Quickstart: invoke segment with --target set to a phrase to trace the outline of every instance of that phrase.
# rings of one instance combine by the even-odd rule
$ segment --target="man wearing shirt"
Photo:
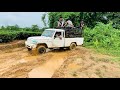
[[[58,21],[58,27],[64,27],[65,20],[64,22],[64,20],[61,16]]]
[[[74,27],[74,26],[71,20],[69,19],[67,19],[65,25],[67,27]]]

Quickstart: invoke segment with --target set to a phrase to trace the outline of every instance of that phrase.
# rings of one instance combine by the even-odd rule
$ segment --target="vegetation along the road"
[[[83,19],[85,23],[84,32],[84,38],[85,38],[83,47],[84,46],[88,48],[92,48],[99,52],[101,52],[105,54],[108,54],[118,56],[120,55],[120,12],[50,12],[48,13],[49,23],[49,28],[55,28],[58,20],[61,15],[64,19],[67,19],[69,16],[75,27],[78,26],[79,26],[81,20]],[[36,25],[32,25],[32,27],[31,28],[27,27],[26,28],[22,28],[17,25],[13,26],[2,26],[0,29],[0,43],[13,41],[14,40],[21,40],[26,39],[31,36],[37,36],[41,35],[41,33],[45,30],[43,29],[45,28],[41,29]],[[44,14],[42,18],[42,20],[45,26],[46,26],[46,23],[44,19],[48,15]]]

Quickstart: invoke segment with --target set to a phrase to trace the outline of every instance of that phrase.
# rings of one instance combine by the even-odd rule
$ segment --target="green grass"
[[[112,49],[100,48],[96,48],[92,46],[85,46],[86,48],[91,49],[96,53],[99,53],[107,55],[116,57],[120,57],[120,48],[118,49]]]

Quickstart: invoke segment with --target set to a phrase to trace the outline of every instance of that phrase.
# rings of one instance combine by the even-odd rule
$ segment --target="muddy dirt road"
[[[65,59],[66,56],[67,58],[67,53],[68,51],[63,52],[65,51],[56,50],[52,51],[48,50],[48,51],[46,54],[42,55],[35,55],[30,52],[29,53],[25,47],[19,47],[21,48],[9,49],[4,51],[0,51],[0,78],[39,78],[37,77],[42,78],[51,78],[55,71],[55,70],[59,68],[64,61]],[[41,68],[37,70],[37,72],[33,71],[37,69],[37,68]]]
[[[67,50],[51,50],[53,51],[47,50],[49,51],[45,54],[41,55],[36,55],[36,56],[29,52],[27,50],[25,47],[20,47],[18,48],[7,49],[5,50],[0,50],[0,78],[105,78],[114,77],[112,78],[120,77],[120,63],[118,62],[113,62],[111,61],[114,57],[109,56],[95,53],[90,50],[83,47],[78,47],[74,50],[71,51]]]

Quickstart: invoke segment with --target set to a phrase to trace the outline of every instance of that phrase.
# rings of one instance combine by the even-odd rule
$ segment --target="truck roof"
[[[51,29],[47,29],[45,30],[49,30],[60,31],[65,31],[63,29],[59,29],[49,28]]]

